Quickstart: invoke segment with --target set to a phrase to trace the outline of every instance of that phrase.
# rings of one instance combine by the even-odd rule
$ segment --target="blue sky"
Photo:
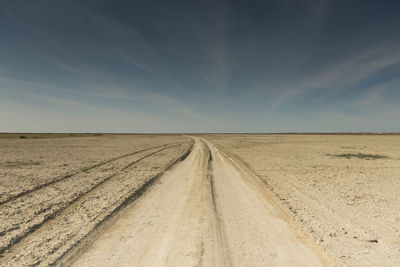
[[[23,132],[293,132],[400,131],[400,3],[396,1],[293,0],[261,1],[179,1],[45,0],[29,1],[16,0],[0,2],[0,131]]]

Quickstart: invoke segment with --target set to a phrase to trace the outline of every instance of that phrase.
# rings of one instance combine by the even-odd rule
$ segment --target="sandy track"
[[[264,266],[268,265],[279,266],[321,266],[324,262],[319,253],[315,251],[291,228],[282,215],[267,198],[259,184],[240,172],[228,158],[211,144],[197,139],[192,153],[184,160],[159,179],[157,183],[130,207],[121,213],[110,228],[99,236],[74,262],[75,266],[119,266],[123,265],[138,266]]]

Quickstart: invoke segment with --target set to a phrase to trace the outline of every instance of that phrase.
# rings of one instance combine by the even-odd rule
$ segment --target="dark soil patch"
[[[377,159],[384,159],[388,158],[387,156],[383,155],[373,154],[355,153],[346,153],[344,154],[335,154],[337,155],[328,154],[329,156],[345,158],[349,159],[351,158],[368,159],[366,160]]]
[[[26,161],[28,162],[22,161],[6,161],[8,162],[0,163],[0,167],[9,167],[7,168],[21,167],[25,166],[40,165],[41,163],[42,162],[34,161]]]

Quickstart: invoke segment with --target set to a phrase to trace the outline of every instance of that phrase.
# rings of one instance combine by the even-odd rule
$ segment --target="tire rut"
[[[213,173],[213,159],[211,151],[206,143],[201,139],[202,144],[203,144],[207,151],[208,156],[207,165],[207,181],[212,204],[212,211],[213,215],[211,217],[211,222],[210,222],[213,226],[215,232],[215,236],[218,249],[219,253],[219,258],[213,260],[214,263],[218,262],[218,266],[232,266],[232,264],[225,231],[219,214],[218,209],[216,198],[215,187]],[[204,254],[203,252],[198,265],[199,266],[203,266],[203,259]],[[202,251],[204,252],[204,242],[202,242]]]

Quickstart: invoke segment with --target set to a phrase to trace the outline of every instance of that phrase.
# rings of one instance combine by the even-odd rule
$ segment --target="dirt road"
[[[190,266],[198,265],[207,266],[323,266],[328,262],[315,250],[283,219],[283,215],[272,203],[259,183],[241,171],[230,158],[218,150],[210,143],[197,139],[190,155],[167,172],[140,198],[131,206],[119,214],[114,223],[95,240],[74,262],[75,266]]]

